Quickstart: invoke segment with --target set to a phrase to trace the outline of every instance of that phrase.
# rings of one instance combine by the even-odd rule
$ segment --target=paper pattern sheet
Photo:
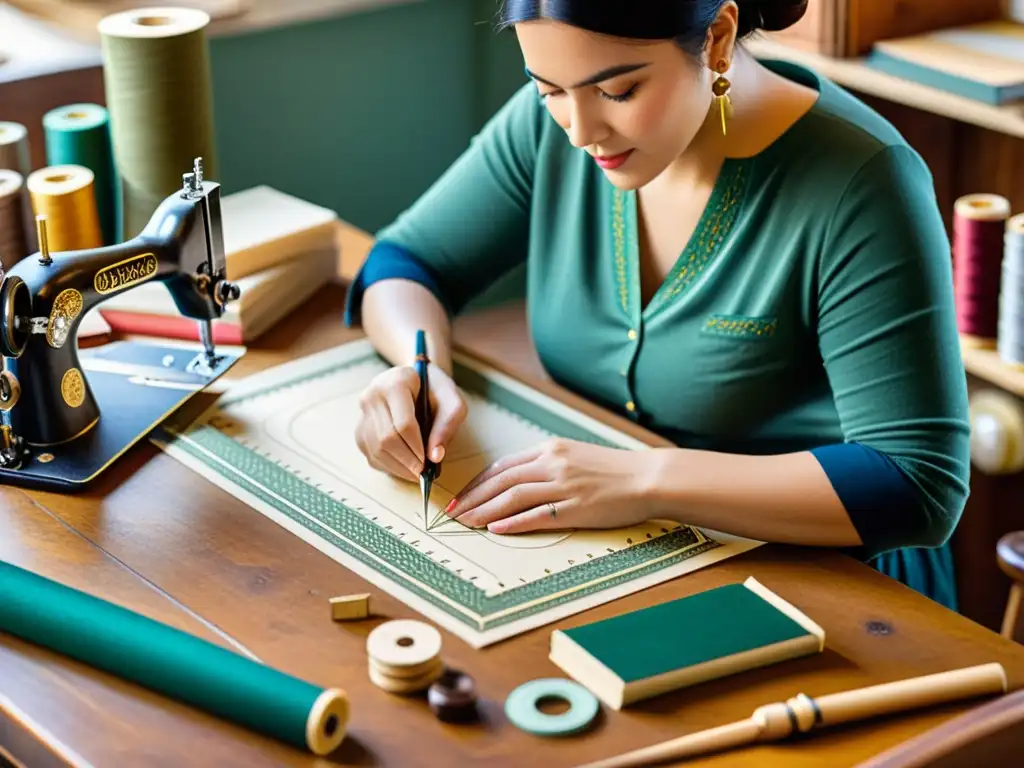
[[[387,365],[364,339],[257,374],[229,387],[214,407],[187,429],[168,424],[152,438],[166,452],[342,564],[478,648],[752,549],[760,543],[661,521],[618,530],[586,530],[497,535],[450,520],[442,511],[454,493],[497,457],[535,445],[555,435],[643,451],[647,446],[474,360],[457,356],[455,377],[467,400],[469,416],[449,449],[432,493],[430,514],[424,519],[419,486],[371,469],[354,440],[361,392]]]

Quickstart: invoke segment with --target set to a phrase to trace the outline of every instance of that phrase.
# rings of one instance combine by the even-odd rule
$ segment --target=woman
[[[351,291],[346,320],[361,323],[378,352],[396,366],[369,386],[356,439],[371,465],[405,479],[417,479],[426,455],[437,462],[467,413],[451,378],[449,317],[508,270],[526,261],[530,328],[541,360],[554,380],[670,439],[678,447],[640,454],[562,440],[502,460],[467,486],[447,512],[466,524],[508,534],[545,528],[622,526],[653,518],[666,518],[765,541],[843,548],[955,610],[955,592],[948,543],[969,493],[969,431],[967,397],[952,298],[949,247],[927,167],[891,125],[846,92],[811,71],[783,62],[758,63],[739,43],[755,30],[780,30],[800,19],[807,3],[790,0],[699,0],[636,4],[587,0],[505,3],[502,22],[515,28],[530,81],[494,116],[466,152],[419,201],[383,231]],[[412,410],[418,383],[409,366],[418,327],[433,338],[432,388],[437,416],[427,447],[422,446]]]

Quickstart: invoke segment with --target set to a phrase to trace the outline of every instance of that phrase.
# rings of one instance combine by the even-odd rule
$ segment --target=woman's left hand
[[[652,452],[610,448],[572,440],[556,438],[522,452],[499,459],[470,482],[445,510],[448,516],[471,528],[487,527],[494,534],[510,534],[538,530],[577,528],[612,528],[629,526],[654,518],[652,499],[645,492],[645,485],[653,470],[654,456]]]

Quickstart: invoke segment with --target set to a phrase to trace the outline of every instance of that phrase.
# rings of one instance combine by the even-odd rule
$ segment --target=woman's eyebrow
[[[572,86],[574,88],[583,87],[596,84],[604,80],[636,71],[648,66],[649,63],[620,65],[608,68],[597,73]],[[546,84],[552,87],[560,87],[545,79],[526,69],[526,73],[533,79]]]

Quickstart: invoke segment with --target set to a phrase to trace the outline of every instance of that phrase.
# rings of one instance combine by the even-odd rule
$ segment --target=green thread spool
[[[321,756],[332,753],[344,738],[350,714],[349,700],[343,690],[318,687],[187,633],[0,560],[0,631],[6,632],[287,743]]]
[[[118,216],[115,209],[115,176],[109,127],[109,116],[107,110],[100,105],[84,103],[67,105],[47,112],[43,118],[43,124],[47,162],[48,166],[75,165],[85,167],[94,173],[94,191],[101,229],[103,246],[119,242],[115,233]]]
[[[187,8],[161,7],[135,9],[106,16],[99,23],[106,98],[123,221],[120,236],[123,241],[139,234],[163,199],[182,187],[182,175],[192,170],[194,158],[202,157],[205,177],[218,181],[209,54],[205,31],[211,17],[202,11]]]

